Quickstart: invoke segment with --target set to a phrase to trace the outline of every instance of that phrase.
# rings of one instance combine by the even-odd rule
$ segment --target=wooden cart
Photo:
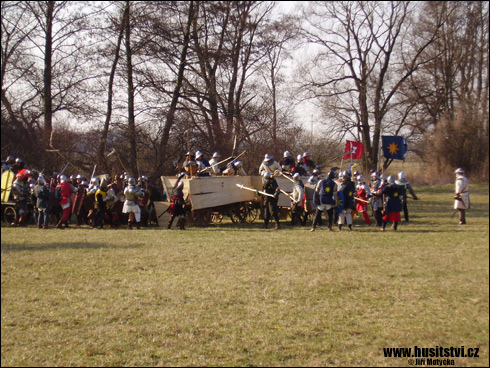
[[[189,199],[187,207],[188,214],[187,218],[188,223],[198,226],[205,226],[211,223],[221,222],[224,216],[228,216],[233,223],[251,223],[262,217],[263,209],[262,196],[252,191],[240,189],[238,185],[262,191],[262,178],[258,176],[220,176],[196,177],[182,179],[184,183],[184,197]],[[287,195],[281,194],[278,202],[281,218],[285,219],[289,214],[291,200]],[[172,189],[177,180],[177,177],[168,177],[162,176],[161,178],[164,189],[170,201]],[[281,176],[276,178],[279,188],[288,193],[292,192],[293,182]],[[156,214],[161,215],[171,203],[167,202],[159,202]],[[307,194],[307,200],[311,191],[309,187]]]

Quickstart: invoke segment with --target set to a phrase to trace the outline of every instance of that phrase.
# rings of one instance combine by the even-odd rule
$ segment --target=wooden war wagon
[[[262,178],[258,176],[214,176],[202,177],[194,176],[194,177],[182,179],[184,183],[184,197],[190,199],[186,207],[188,212],[187,221],[197,226],[204,226],[214,222],[221,222],[224,216],[228,216],[233,223],[251,223],[262,218],[263,209],[262,196],[257,194],[254,190],[262,191]],[[292,193],[293,182],[282,176],[277,176],[276,179],[280,188],[283,192],[279,197],[278,205],[280,209],[280,215],[283,220],[288,216],[291,200],[285,193]],[[178,178],[161,176],[163,187],[170,201],[172,189]],[[307,197],[307,201],[312,199],[313,187],[304,180]],[[160,202],[156,206],[169,206],[170,202]],[[162,214],[165,210],[161,207],[156,209],[158,214]],[[308,202],[308,208],[312,208]]]

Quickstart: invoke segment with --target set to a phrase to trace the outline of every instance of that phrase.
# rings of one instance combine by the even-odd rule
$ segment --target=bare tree
[[[318,50],[311,68],[303,70],[307,78],[303,86],[311,96],[325,101],[327,110],[333,111],[331,125],[341,121],[344,132],[359,133],[367,153],[366,164],[370,167],[377,167],[380,140],[382,132],[387,133],[386,121],[394,100],[403,84],[426,60],[421,58],[422,52],[435,41],[440,22],[436,25],[433,33],[425,35],[415,42],[409,43],[406,37],[413,18],[414,5],[409,2],[311,2],[312,4],[305,16],[307,24],[304,28],[304,34],[308,42],[317,45]],[[384,169],[390,162],[384,161]]]

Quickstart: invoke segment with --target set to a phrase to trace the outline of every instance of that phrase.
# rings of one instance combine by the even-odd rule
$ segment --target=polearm
[[[354,199],[362,202],[369,203],[370,203],[370,202],[357,197],[354,197]]]
[[[91,177],[91,182],[94,177],[95,173],[95,172],[97,165],[98,164],[95,164],[93,170]]]
[[[271,194],[265,192],[259,191],[255,189],[246,187],[244,185],[236,183],[238,184],[235,185],[241,189],[245,189],[251,191],[267,196],[274,198],[275,198],[275,196]]]
[[[199,172],[205,172],[213,167],[215,167],[231,159],[236,159],[244,154],[247,150],[246,150],[242,152],[242,153],[235,157],[234,156],[230,156],[230,157],[217,163],[205,168]]]
[[[295,183],[295,180],[284,174],[285,173],[280,172],[281,175],[289,180],[294,183]]]
[[[293,197],[288,193],[281,189],[280,188],[280,192],[284,194],[290,198],[292,201],[293,199]]]
[[[60,175],[64,174],[63,173],[69,165],[69,162],[67,162],[65,166],[61,172],[58,174]]]

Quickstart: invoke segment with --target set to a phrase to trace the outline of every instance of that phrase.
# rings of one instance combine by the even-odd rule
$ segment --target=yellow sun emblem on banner
[[[397,151],[400,150],[397,145],[396,143],[392,143],[388,146],[389,152],[390,154],[395,155],[396,155]]]

